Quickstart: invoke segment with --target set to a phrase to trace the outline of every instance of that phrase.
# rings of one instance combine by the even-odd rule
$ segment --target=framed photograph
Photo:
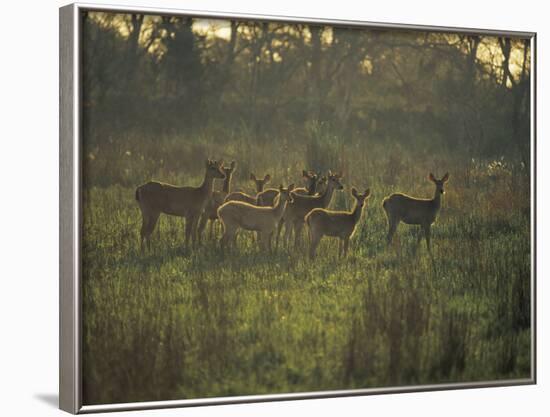
[[[536,382],[535,321],[535,114],[535,33],[175,10],[74,4],[60,8],[60,409],[76,413],[529,384]]]

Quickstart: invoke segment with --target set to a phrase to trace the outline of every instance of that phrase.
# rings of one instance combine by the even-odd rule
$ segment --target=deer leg
[[[322,236],[318,234],[311,230],[310,235],[310,245],[309,256],[311,260],[314,260],[316,255],[316,250],[319,244],[322,237]]]
[[[399,223],[398,221],[392,218],[390,219],[388,219],[389,224],[389,228],[387,238],[387,245],[389,246],[391,243],[394,235],[397,229],[397,227]]]
[[[219,242],[220,244],[220,248],[222,251],[222,253],[224,249],[226,244],[227,244],[227,228],[223,222],[222,220],[222,237],[221,237]]]
[[[214,219],[210,219],[209,237],[210,240],[213,240],[214,238],[214,232],[216,220]]]
[[[348,237],[344,239],[343,244],[343,256],[346,257],[348,252],[349,244],[349,237]]]
[[[293,226],[293,224],[287,219],[284,224],[285,228],[284,240],[284,244],[285,244],[288,249],[290,244],[291,233]]]
[[[158,220],[157,235],[157,239],[160,241],[161,234],[160,231],[161,226],[160,217]]]
[[[265,251],[267,251],[269,247],[268,241],[269,239],[269,233],[265,232],[260,232],[261,244],[262,249]]]
[[[297,221],[294,226],[295,240],[295,247],[297,250],[300,246],[300,242],[301,234],[303,227],[304,223],[301,221]]]
[[[191,238],[193,228],[193,224],[192,224],[194,220],[192,217],[186,217],[185,220],[185,247],[189,247],[189,245]]]
[[[199,216],[195,216],[192,221],[191,226],[192,227],[191,234],[192,243],[194,247],[200,244],[201,242],[201,236],[199,232],[198,231]]]
[[[427,248],[429,253],[431,254],[430,236],[431,234],[431,225],[429,224],[423,226],[426,242]]]
[[[197,233],[200,235],[203,233],[206,226],[208,222],[208,216],[206,212],[203,212],[200,216],[198,223],[197,229]]]
[[[423,235],[423,228],[421,225],[418,229],[417,242],[417,246],[419,245],[422,239]]]
[[[144,244],[145,238],[146,240],[147,226],[149,221],[149,217],[144,213],[142,211],[142,225],[140,231],[140,249],[142,253],[143,253],[145,249]]]
[[[281,231],[284,223],[284,219],[282,218],[281,218],[277,225],[277,230],[275,240],[275,248],[278,249],[279,240]]]
[[[146,231],[145,235],[146,237],[148,250],[151,251],[151,236],[154,230],[160,214],[161,213],[157,212],[149,215],[148,220],[146,227]]]
[[[223,252],[230,247],[230,245],[235,243],[236,229],[233,227],[231,227],[222,222],[222,224],[223,234],[220,240],[220,246]]]
[[[228,230],[228,234],[227,243],[228,247],[234,246],[235,247],[236,247],[236,243],[237,231],[235,228],[229,228]]]
[[[263,231],[264,232],[259,232],[260,244],[260,248],[265,251],[269,251],[270,250],[270,246],[269,242],[271,234],[267,232]]]

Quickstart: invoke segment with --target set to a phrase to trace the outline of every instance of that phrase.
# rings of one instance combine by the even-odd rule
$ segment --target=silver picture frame
[[[372,22],[364,21],[322,19],[307,17],[281,16],[188,10],[166,8],[115,6],[101,4],[75,3],[59,8],[60,46],[60,101],[59,194],[60,217],[59,268],[59,408],[73,414],[100,412],[229,404],[338,397],[490,387],[495,387],[536,384],[536,159],[536,81],[537,75],[536,32],[526,32]],[[82,155],[81,110],[81,36],[80,15],[86,11],[125,12],[137,12],[147,14],[180,15],[207,18],[241,19],[322,24],[337,26],[417,31],[447,32],[501,36],[508,35],[530,39],[532,63],[531,82],[531,246],[531,374],[529,378],[465,383],[454,383],[362,389],[246,396],[94,405],[82,404],[81,327],[81,280],[82,180],[81,161]]]

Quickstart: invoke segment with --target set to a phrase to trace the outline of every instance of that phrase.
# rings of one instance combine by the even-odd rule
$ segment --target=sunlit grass
[[[85,190],[83,248],[83,334],[84,398],[86,404],[340,389],[528,377],[530,370],[530,268],[528,179],[511,165],[492,179],[490,165],[446,155],[433,155],[434,164],[452,172],[440,217],[433,227],[433,259],[423,243],[417,247],[415,229],[401,224],[393,247],[385,249],[386,221],[380,205],[385,195],[397,190],[429,198],[433,191],[422,166],[413,166],[406,151],[395,158],[372,146],[364,154],[357,150],[345,160],[341,155],[333,162],[346,173],[347,191],[334,200],[337,207],[350,206],[349,186],[369,186],[373,193],[346,260],[337,259],[337,241],[323,239],[316,262],[306,260],[303,251],[281,249],[271,254],[260,252],[249,233],[240,233],[237,250],[224,257],[215,242],[208,240],[198,249],[183,248],[183,219],[161,216],[159,239],[155,231],[152,253],[140,255],[138,239],[140,216],[132,185],[87,186]],[[141,158],[136,150],[126,166],[103,165],[104,171],[88,166],[89,179],[102,183],[101,175],[127,175],[127,182],[148,180],[139,170]],[[289,181],[290,173],[276,161],[276,152],[253,150],[248,167],[273,174],[275,183]],[[200,168],[187,164],[188,170],[173,177],[174,182],[200,183]],[[303,164],[297,151],[284,161],[296,171]],[[235,188],[249,189],[245,171],[235,176]],[[153,177],[171,172],[166,161]],[[246,164],[235,155],[223,155],[237,160],[239,169]]]

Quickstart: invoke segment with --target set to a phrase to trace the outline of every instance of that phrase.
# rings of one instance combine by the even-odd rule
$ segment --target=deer
[[[246,230],[259,232],[258,242],[260,249],[265,249],[271,252],[271,237],[285,211],[287,204],[293,201],[292,191],[295,184],[290,184],[286,189],[280,184],[278,198],[273,206],[258,206],[248,203],[240,201],[230,201],[223,204],[218,210],[218,217],[222,223],[224,232],[220,242],[222,251],[235,241],[236,233],[240,228]]]
[[[294,194],[309,195],[313,195],[316,193],[316,189],[319,175],[311,171],[302,170],[302,177],[306,179],[306,186],[304,187],[295,188],[293,191]],[[260,192],[257,196],[257,204],[260,206],[272,206],[275,198],[279,192],[277,189],[271,188]]]
[[[213,180],[226,178],[223,169],[223,161],[216,161],[208,159],[205,164],[205,175],[202,183],[199,187],[185,186],[178,186],[152,181],[137,187],[135,194],[135,198],[139,205],[142,215],[142,224],[140,234],[141,251],[144,252],[144,243],[147,242],[147,248],[151,251],[151,236],[161,213],[185,218],[185,246],[189,245],[189,240],[196,244],[196,228],[198,220],[213,192]]]
[[[257,196],[252,196],[247,194],[243,192],[232,192],[226,196],[224,202],[233,201],[240,201],[255,205],[257,205]],[[256,193],[258,194],[264,191],[265,185],[270,182],[271,178],[270,174],[266,174],[263,179],[257,179],[254,173],[250,173],[250,180],[254,182],[256,187]]]
[[[312,210],[316,208],[328,208],[334,191],[343,189],[341,182],[342,178],[341,174],[334,174],[329,170],[327,178],[327,186],[322,194],[313,196],[293,194],[293,202],[289,204],[285,212],[284,221],[279,226],[277,232],[276,245],[278,245],[278,239],[283,223],[285,226],[285,235],[284,239],[289,245],[291,229],[295,234],[295,246],[298,248],[301,231],[303,227],[306,215]]]
[[[321,194],[325,191],[327,182],[328,180],[326,176],[323,176],[319,178],[319,179],[316,186],[316,190],[317,194]]]
[[[441,179],[437,179],[431,172],[427,178],[435,184],[435,190],[433,199],[424,199],[412,197],[401,193],[395,193],[384,199],[382,205],[387,217],[388,223],[387,245],[390,245],[398,226],[401,221],[409,225],[419,225],[424,234],[428,251],[431,254],[430,240],[431,226],[435,221],[441,206],[441,197],[444,192],[444,185],[449,179],[449,173],[446,173]],[[421,241],[422,235],[418,234],[418,244]]]
[[[310,241],[309,256],[311,260],[315,260],[316,250],[323,236],[335,237],[339,238],[339,245],[338,254],[339,258],[347,256],[350,238],[354,235],[357,225],[361,218],[363,210],[366,206],[367,200],[370,195],[370,190],[368,187],[363,194],[359,194],[356,188],[352,186],[351,193],[355,201],[355,207],[350,211],[334,211],[321,208],[315,208],[306,215],[305,222],[309,230]]]
[[[295,188],[293,191],[294,194],[305,195],[315,195],[319,184],[326,183],[326,177],[319,179],[321,173],[316,173],[312,171],[302,170],[302,176],[306,182],[306,187]],[[274,189],[268,189],[258,195],[258,205],[263,206],[268,206],[273,205],[273,201],[276,195],[273,194]],[[284,223],[284,218],[281,218],[280,225],[278,225],[277,232],[276,241],[277,239],[277,246],[282,226]]]
[[[210,222],[209,234],[211,239],[213,236],[214,223],[218,220],[217,214],[217,210],[224,202],[226,196],[230,193],[232,176],[236,168],[236,162],[232,161],[229,167],[223,166],[223,170],[225,177],[223,184],[222,191],[213,191],[211,198],[207,202],[198,224],[198,236],[199,240],[208,222]]]

